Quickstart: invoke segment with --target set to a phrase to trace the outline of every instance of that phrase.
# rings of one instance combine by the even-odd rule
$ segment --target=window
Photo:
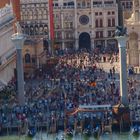
[[[88,1],[87,3],[87,7],[90,7],[90,3]]]
[[[112,36],[116,33],[115,32],[114,30],[110,30],[109,32],[108,30],[108,37],[114,37]]]
[[[95,15],[98,16],[98,12],[95,12]]]
[[[98,19],[96,19],[95,26],[98,27],[99,26],[98,23]]]
[[[82,3],[82,6],[85,6],[86,4],[84,0]]]
[[[99,38],[99,31],[97,31],[96,34],[96,38]]]
[[[67,3],[63,3],[63,6],[67,6]]]
[[[99,15],[102,15],[102,12],[100,12]]]
[[[110,15],[110,11],[108,11],[108,15]]]
[[[55,38],[58,39],[62,39],[61,32],[55,32]]]
[[[111,27],[111,21],[112,20],[108,19],[108,27]]]
[[[108,31],[108,37],[112,37],[112,32],[110,31]]]
[[[100,27],[103,27],[103,21],[104,20],[100,19]]]
[[[98,1],[94,1],[93,4],[93,6],[97,6],[102,5],[102,1],[96,0]]]
[[[108,27],[115,27],[115,18],[111,18],[113,19],[108,19]]]
[[[69,28],[69,23],[67,22],[64,23],[64,28]]]
[[[55,3],[56,8],[58,5],[58,3]]]
[[[100,31],[100,37],[103,38],[103,31]]]
[[[36,61],[35,57],[32,57],[32,63],[36,63]]]
[[[112,15],[115,15],[115,13],[116,12],[112,11]]]
[[[103,31],[97,31],[96,34],[96,38],[103,38]]]
[[[55,29],[60,29],[60,25],[56,23],[57,24],[53,24],[55,25]]]
[[[66,32],[65,35],[65,39],[69,39],[71,36],[69,32]]]
[[[69,1],[68,6],[74,6],[74,2],[70,2]]]
[[[73,22],[71,22],[69,24],[71,29],[72,27],[73,29]]]
[[[113,4],[113,1],[105,1],[104,4],[109,5]]]
[[[95,23],[95,27],[103,27],[103,20],[101,19],[96,19]]]
[[[43,39],[43,49],[46,50],[48,49],[49,45],[48,41],[45,39]]]
[[[25,56],[25,63],[31,63],[31,58],[29,53],[26,53]]]
[[[81,8],[81,4],[80,3],[77,4],[79,8],[80,6]]]
[[[115,19],[113,17],[112,21],[112,25],[114,28],[115,24]]]

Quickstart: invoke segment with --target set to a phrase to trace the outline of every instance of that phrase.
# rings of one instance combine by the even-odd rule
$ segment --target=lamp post
[[[23,67],[22,52],[22,48],[25,40],[25,36],[21,33],[21,30],[19,26],[21,25],[17,24],[17,33],[16,33],[12,35],[11,39],[13,43],[16,48],[16,56],[17,66],[16,64],[17,70],[17,80],[18,96],[18,100],[20,105],[24,105],[25,103],[24,88],[24,78]]]

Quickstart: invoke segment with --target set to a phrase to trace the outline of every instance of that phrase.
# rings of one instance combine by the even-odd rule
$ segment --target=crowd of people
[[[115,65],[111,67],[108,74],[104,69],[105,68],[100,67],[99,63],[106,62],[106,58],[91,54],[89,53],[82,52],[78,53],[70,54],[63,55],[58,57],[58,61],[57,65],[48,72],[44,70],[41,74],[35,76],[33,75],[30,80],[26,80],[25,87],[25,106],[20,106],[18,101],[16,89],[16,85],[15,81],[11,81],[6,87],[1,90],[0,95],[0,127],[8,127],[21,125],[26,122],[30,125],[34,125],[43,124],[48,125],[48,129],[56,120],[58,125],[61,121],[63,123],[66,116],[77,109],[81,105],[104,105],[108,104],[112,106],[116,105],[120,102],[120,98],[119,83],[116,79],[116,70]],[[89,118],[93,118],[105,116],[108,118],[112,117],[112,113],[111,111],[106,115],[101,112],[90,113],[79,113],[79,115],[74,114],[73,116],[70,116],[71,120],[84,118],[85,114]],[[129,99],[135,97],[135,91],[132,91],[132,86],[129,90]],[[129,87],[133,85],[129,81]],[[110,58],[112,64],[114,59],[114,57],[112,61]],[[133,94],[130,93],[133,92]]]

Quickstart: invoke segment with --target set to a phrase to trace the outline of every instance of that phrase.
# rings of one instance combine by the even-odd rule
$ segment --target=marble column
[[[128,93],[127,89],[128,91],[127,86],[127,71],[126,56],[126,45],[127,37],[125,36],[118,36],[120,37],[116,37],[116,38],[118,42],[119,51],[120,63],[120,89],[121,103],[126,106],[130,105],[128,103]]]
[[[24,34],[18,33],[14,34],[13,34],[11,39],[12,39],[13,42],[16,48],[16,57],[17,57],[16,59],[17,63],[16,68],[17,66],[17,82],[18,96],[18,100],[20,105],[24,105],[25,103],[24,88],[24,75],[23,66],[22,53],[22,49],[24,44],[25,38],[23,35]]]

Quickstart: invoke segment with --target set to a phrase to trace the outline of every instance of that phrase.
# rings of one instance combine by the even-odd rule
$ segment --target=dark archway
[[[31,58],[29,53],[26,53],[25,56],[25,63],[31,63]]]
[[[79,49],[85,49],[89,51],[90,49],[91,51],[91,42],[90,35],[88,33],[84,32],[80,34],[79,39]]]

